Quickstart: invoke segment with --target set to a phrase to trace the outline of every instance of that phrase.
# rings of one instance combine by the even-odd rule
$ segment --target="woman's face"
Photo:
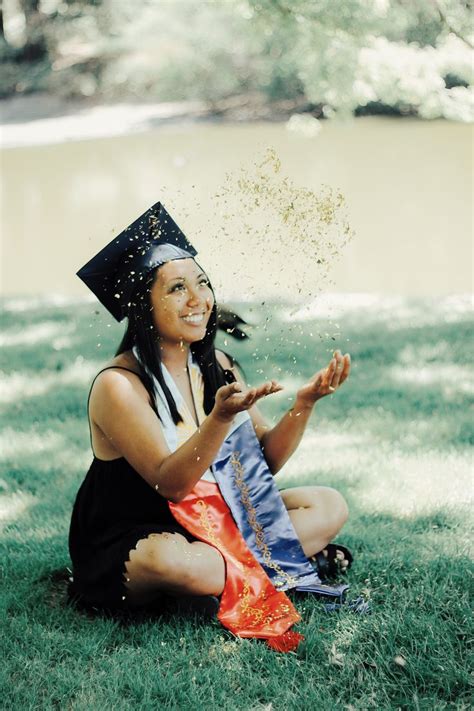
[[[214,302],[214,297],[206,275],[193,258],[170,261],[161,266],[157,271],[150,295],[153,311],[152,315],[154,324],[162,340],[175,343],[185,342],[192,343],[201,340],[206,335],[206,329]]]

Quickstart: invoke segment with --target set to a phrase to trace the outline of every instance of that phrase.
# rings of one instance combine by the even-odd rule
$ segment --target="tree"
[[[249,11],[269,28],[284,22],[293,38],[292,60],[310,102],[323,105],[327,116],[333,111],[352,112],[367,106],[372,110],[395,110],[401,113],[416,113],[427,118],[442,116],[453,119],[470,120],[474,117],[471,92],[468,88],[472,81],[471,3],[457,0],[377,0],[346,0],[339,4],[330,0],[248,0]]]

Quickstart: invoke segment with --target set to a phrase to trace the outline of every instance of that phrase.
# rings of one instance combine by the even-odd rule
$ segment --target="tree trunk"
[[[40,0],[20,0],[20,6],[24,14],[26,23],[26,42],[22,53],[24,61],[34,61],[42,58],[47,54],[47,50],[44,32],[44,25],[45,17],[40,11]]]

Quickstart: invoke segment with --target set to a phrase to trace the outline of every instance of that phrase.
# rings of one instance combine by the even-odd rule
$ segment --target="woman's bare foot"
[[[336,555],[334,561],[341,573],[345,573],[349,565],[349,561],[344,557],[344,552],[337,548]],[[322,553],[327,559],[328,553],[328,549],[323,549]]]

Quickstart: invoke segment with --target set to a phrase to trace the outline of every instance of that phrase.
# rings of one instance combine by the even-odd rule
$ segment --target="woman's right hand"
[[[247,410],[260,399],[268,395],[282,390],[283,386],[279,384],[275,380],[271,380],[257,387],[252,388],[243,393],[243,386],[238,382],[234,382],[219,388],[216,393],[215,398],[215,403],[212,414],[221,421],[226,422],[231,422],[237,413],[243,411]]]

